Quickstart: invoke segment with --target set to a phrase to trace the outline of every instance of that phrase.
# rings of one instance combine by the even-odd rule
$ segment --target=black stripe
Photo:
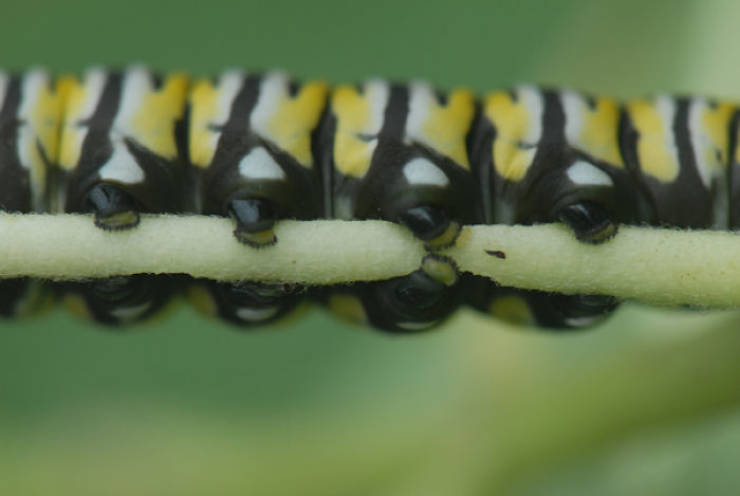
[[[94,112],[91,117],[76,124],[81,127],[88,126],[93,130],[98,130],[109,134],[111,128],[119,109],[121,97],[123,75],[119,72],[108,74],[107,79]]]
[[[260,91],[260,85],[263,78],[259,75],[247,75],[244,79],[242,86],[233,101],[231,106],[229,118],[223,126],[213,126],[212,130],[221,132],[215,155],[214,153],[213,163],[217,162],[218,157],[222,153],[226,153],[231,154],[230,149],[240,144],[249,131],[251,114],[257,103]]]
[[[740,110],[735,110],[729,128],[729,146],[727,160],[727,172],[728,176],[727,185],[729,189],[728,193],[729,213],[728,219],[729,223],[728,227],[731,229],[737,229],[740,225],[740,164],[736,163],[735,156],[738,145],[738,132],[740,132]]]
[[[322,217],[327,218],[333,218],[333,180],[334,164],[333,160],[334,138],[336,131],[336,117],[331,110],[330,100],[331,96],[329,96],[324,107],[320,118],[316,127],[313,131],[311,137],[311,142],[312,154],[314,159],[315,169],[319,177],[318,191],[322,202]]]
[[[30,187],[28,172],[21,164],[18,155],[18,129],[21,124],[17,116],[21,101],[21,88],[22,82],[20,76],[11,76],[8,81],[5,92],[2,109],[0,109],[0,210],[27,212],[31,210]]]
[[[592,95],[588,94],[584,94],[583,97],[587,105],[591,111],[595,111],[597,108],[597,98]]]
[[[635,179],[640,174],[639,161],[637,154],[637,141],[639,136],[632,122],[625,104],[621,104],[619,112],[618,138],[619,150],[626,168]]]
[[[0,126],[4,128],[7,122],[16,125],[17,113],[20,105],[21,89],[21,84],[20,77],[16,75],[8,77],[8,80],[5,91],[5,97],[3,100],[3,105],[0,109]]]
[[[89,118],[69,125],[80,127],[88,127],[88,132],[83,142],[79,160],[76,166],[80,171],[97,169],[109,159],[113,152],[113,147],[110,134],[113,123],[120,107],[123,78],[122,72],[115,72],[108,75],[94,112]]]
[[[378,136],[379,140],[390,138],[402,139],[404,136],[406,123],[409,111],[409,91],[407,85],[396,84],[392,84],[390,88],[390,92],[384,115],[384,122]],[[379,143],[378,148],[383,145]]]
[[[147,75],[150,79],[154,91],[158,91],[162,89],[164,85],[165,81],[165,77],[158,73],[154,73],[147,71]]]
[[[466,137],[466,151],[470,161],[471,173],[475,182],[479,197],[481,209],[475,223],[492,223],[492,205],[493,201],[492,194],[491,176],[493,171],[492,151],[492,143],[497,131],[483,114],[483,103],[476,98],[474,116],[468,133]]]
[[[441,106],[446,106],[448,105],[449,97],[451,92],[447,92],[436,89],[433,90],[437,104]]]
[[[291,78],[288,82],[288,93],[291,98],[293,98],[297,97],[299,91],[302,86],[299,82]]]
[[[565,114],[561,102],[560,96],[558,92],[551,90],[542,91],[544,106],[542,118],[542,131],[541,142],[546,143],[565,143]]]
[[[698,171],[695,154],[691,141],[691,135],[689,127],[689,115],[690,101],[685,98],[680,98],[676,100],[676,111],[672,127],[674,134],[675,141],[678,152],[679,166],[679,175],[676,181],[684,181],[684,176],[688,175],[695,176],[690,179],[702,182],[698,175]]]
[[[630,184],[635,190],[635,196],[637,200],[637,217],[642,222],[653,223],[657,212],[657,205],[648,185],[644,178],[637,151],[637,144],[639,135],[630,117],[625,104],[620,104],[620,110],[618,130],[618,139],[619,151],[630,179]]]

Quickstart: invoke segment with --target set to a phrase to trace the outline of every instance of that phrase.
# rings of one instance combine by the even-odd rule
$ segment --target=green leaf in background
[[[672,494],[733,494],[740,481],[732,462],[740,458],[740,337],[737,313],[700,314],[628,306],[606,325],[591,332],[563,335],[522,332],[463,311],[438,333],[398,339],[339,324],[317,309],[276,329],[245,335],[198,316],[182,305],[166,318],[124,336],[102,331],[58,311],[34,320],[3,323],[0,335],[0,494],[111,495],[219,494],[304,495]],[[79,70],[89,65],[144,61],[156,67],[208,74],[232,65],[253,68],[282,67],[300,76],[350,82],[372,74],[399,79],[425,78],[445,88],[463,84],[482,91],[526,81],[572,86],[598,93],[632,96],[666,90],[740,98],[740,66],[732,58],[740,9],[731,2],[481,2],[206,2],[38,2],[4,4],[0,16],[0,65],[13,69],[42,63],[56,70]]]

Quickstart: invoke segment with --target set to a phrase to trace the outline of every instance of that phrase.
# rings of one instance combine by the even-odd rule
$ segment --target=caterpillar
[[[663,95],[624,102],[574,91],[524,86],[477,95],[463,88],[442,92],[423,82],[397,83],[379,79],[331,87],[323,81],[298,81],[279,71],[256,73],[230,69],[214,77],[194,80],[184,73],[157,74],[139,65],[119,70],[92,68],[83,75],[54,77],[40,68],[15,74],[0,72],[0,210],[11,212],[90,212],[96,227],[112,233],[137,228],[141,213],[186,213],[231,217],[236,240],[248,249],[269,250],[278,240],[272,227],[282,219],[381,219],[401,224],[425,244],[426,254],[415,272],[393,279],[316,288],[278,282],[252,281],[219,282],[180,275],[136,275],[77,281],[41,281],[23,278],[0,280],[0,315],[8,317],[33,312],[60,298],[75,313],[116,328],[160,314],[180,291],[197,309],[246,330],[290,316],[306,299],[318,302],[340,317],[395,334],[434,328],[462,304],[516,324],[559,329],[589,327],[609,316],[620,302],[605,295],[565,295],[503,287],[485,278],[463,274],[440,250],[455,244],[463,225],[564,223],[581,243],[607,244],[622,224],[734,229],[740,224],[739,127],[740,106],[706,98]]]

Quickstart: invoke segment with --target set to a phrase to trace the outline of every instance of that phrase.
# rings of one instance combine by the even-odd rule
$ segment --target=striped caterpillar
[[[51,297],[63,299],[70,308],[103,324],[115,326],[137,322],[160,312],[182,287],[195,307],[238,326],[251,327],[284,318],[306,298],[319,302],[341,317],[391,332],[411,332],[434,327],[463,303],[514,323],[557,329],[590,326],[607,316],[619,303],[604,295],[564,295],[502,287],[487,279],[459,273],[453,261],[439,253],[456,242],[462,225],[564,223],[583,243],[605,243],[616,234],[619,224],[642,224],[696,228],[735,229],[740,218],[738,106],[697,97],[660,96],[623,102],[570,91],[523,86],[478,97],[464,88],[442,93],[421,82],[397,84],[378,79],[331,87],[320,81],[299,82],[278,71],[256,74],[231,69],[212,79],[191,80],[186,74],[158,75],[138,66],[119,71],[94,68],[80,76],[53,77],[42,70],[0,75],[0,209],[10,212],[90,212],[97,227],[112,232],[137,228],[141,213],[189,213],[231,217],[236,239],[248,249],[268,250],[277,241],[272,227],[281,219],[382,219],[401,224],[426,244],[426,255],[413,273],[384,281],[311,288],[279,282],[247,281],[220,282],[177,275],[137,275],[54,283],[21,278],[0,280],[0,315],[13,316],[34,309]]]

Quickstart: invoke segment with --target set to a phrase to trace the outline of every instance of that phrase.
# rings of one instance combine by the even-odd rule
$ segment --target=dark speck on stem
[[[496,257],[500,259],[504,259],[507,257],[506,256],[505,252],[498,250],[485,250],[485,253],[492,256]]]

